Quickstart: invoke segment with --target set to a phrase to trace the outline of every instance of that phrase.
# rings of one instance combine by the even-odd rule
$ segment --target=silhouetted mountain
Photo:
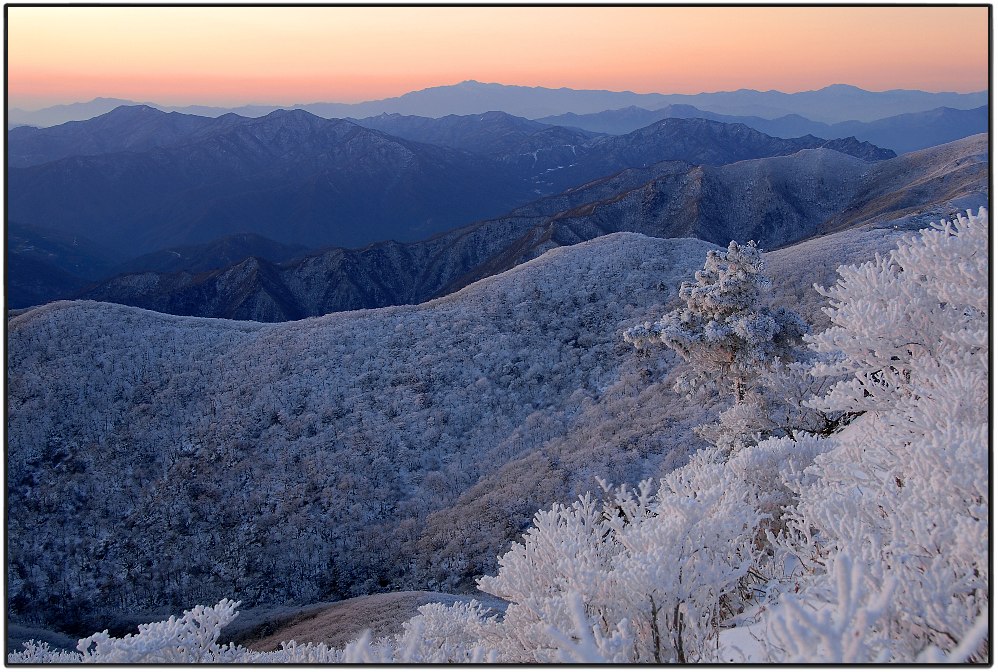
[[[581,114],[632,106],[655,110],[668,105],[689,105],[720,114],[774,118],[794,114],[829,123],[850,120],[870,121],[898,114],[928,110],[943,106],[967,109],[987,104],[987,91],[964,94],[898,90],[874,92],[847,85],[833,85],[818,90],[795,93],[741,89],[736,91],[692,94],[640,94],[628,92],[516,86],[466,81],[455,85],[428,88],[393,98],[350,105],[319,103],[299,106],[322,116],[371,116],[387,112],[432,117],[454,114],[469,115],[495,110],[533,119],[570,112]]]
[[[675,104],[652,110],[634,106],[585,114],[566,113],[537,119],[538,122],[608,134],[621,135],[629,133],[667,118],[687,119],[698,118],[737,123],[743,123],[755,129],[751,123],[746,123],[742,117],[732,117],[705,111],[690,105]],[[810,129],[796,135],[805,135],[811,132]]]
[[[118,107],[137,105],[135,101],[113,98],[105,98],[99,97],[90,101],[56,105],[36,110],[26,110],[14,107],[8,110],[8,123],[45,127],[57,125],[72,121],[80,121],[89,119],[108,112]]]
[[[717,165],[739,160],[792,153],[804,148],[824,146],[868,160],[881,160],[892,157],[895,153],[850,139],[827,141],[811,136],[786,140],[769,137],[747,128],[693,119],[660,120],[620,138],[604,137],[567,127],[546,125],[500,112],[490,112],[482,115],[449,116],[437,119],[402,115],[384,115],[354,121],[359,124],[408,139],[451,147],[488,155],[515,166],[539,186],[539,193],[551,193],[629,167],[650,165],[664,160],[683,160],[691,163]]]
[[[251,232],[283,242],[315,247],[332,244],[354,246],[391,238],[413,240],[486,216],[499,214],[528,199],[532,186],[508,167],[493,160],[450,149],[405,141],[341,120],[326,120],[300,110],[278,111],[256,120],[232,115],[208,121],[182,144],[153,148],[146,151],[70,157],[36,166],[9,170],[9,216],[25,221],[44,221],[50,227],[63,232],[84,231],[95,240],[119,252],[137,254],[177,245],[200,243],[239,232]]]
[[[585,131],[543,124],[501,112],[489,112],[481,115],[449,115],[438,119],[434,118],[388,114],[363,119],[351,120],[360,125],[410,140],[444,146],[490,156],[516,168],[525,175],[534,178],[554,169],[576,162],[580,154],[597,134]]]
[[[665,119],[623,136],[606,136],[593,140],[572,164],[554,169],[545,175],[547,184],[564,188],[630,167],[642,167],[665,160],[679,160],[698,165],[720,165],[744,160],[792,154],[804,149],[811,149],[825,146],[868,160],[880,160],[894,156],[892,152],[853,140],[839,140],[829,141],[811,136],[789,139],[773,138],[741,124],[728,124],[702,119]]]
[[[832,125],[829,135],[837,137],[851,135],[883,147],[887,147],[900,154],[947,143],[977,134],[989,132],[990,113],[987,105],[968,110],[943,107],[927,111],[899,115],[866,123],[858,122],[845,122]]]
[[[524,139],[551,126],[501,112],[493,112],[477,115],[449,115],[439,118],[394,114],[386,114],[360,119],[347,119],[359,125],[381,131],[397,137],[424,143],[440,145],[477,153],[494,154],[505,154],[517,150]],[[585,139],[592,134],[584,134]]]
[[[625,171],[518,208],[505,217],[484,221],[416,243],[387,242],[356,250],[332,249],[286,264],[269,264],[257,260],[199,276],[190,274],[123,276],[91,290],[83,297],[184,314],[270,321],[293,319],[335,311],[415,303],[448,294],[482,278],[500,273],[558,246],[571,244],[625,230],[657,237],[694,237],[720,244],[751,239],[770,249],[831,231],[876,223],[921,226],[966,207],[975,207],[987,203],[988,168],[986,135],[874,164],[828,149],[806,150],[793,155],[744,161],[722,166],[695,166],[677,160]]]
[[[139,152],[161,147],[168,147],[189,142],[197,133],[212,129],[223,129],[237,123],[241,118],[234,115],[227,115],[218,119],[163,112],[148,106],[122,106],[87,121],[75,121],[47,128],[22,127],[8,131],[7,142],[8,167],[26,167],[74,156],[90,156],[128,151]]]

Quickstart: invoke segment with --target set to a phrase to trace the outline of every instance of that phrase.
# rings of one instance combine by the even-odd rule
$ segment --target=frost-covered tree
[[[782,308],[771,310],[763,301],[763,293],[771,283],[765,275],[761,253],[753,241],[741,246],[732,240],[726,251],[709,251],[703,269],[695,273],[695,282],[682,282],[679,295],[686,305],[670,312],[654,323],[646,322],[624,331],[625,340],[637,346],[658,341],[678,352],[690,366],[693,373],[679,382],[689,392],[705,384],[730,387],[736,403],[744,400],[748,386],[771,360],[787,357],[805,332],[805,325],[797,314]]]
[[[771,309],[764,298],[772,281],[765,275],[762,256],[754,241],[742,246],[732,241],[725,251],[710,250],[702,270],[695,272],[695,282],[682,282],[678,296],[686,305],[670,312],[654,323],[648,321],[624,331],[624,340],[639,348],[648,343],[661,343],[676,351],[688,364],[690,371],[677,379],[676,390],[694,397],[706,391],[730,389],[735,405],[723,414],[719,425],[703,427],[705,437],[716,445],[724,445],[772,428],[766,418],[768,401],[755,386],[761,376],[793,359],[795,349],[799,348],[806,326],[800,315],[784,308]]]

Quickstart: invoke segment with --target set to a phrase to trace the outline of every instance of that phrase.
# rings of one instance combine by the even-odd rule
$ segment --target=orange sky
[[[896,88],[968,92],[988,88],[988,16],[986,7],[155,7],[48,7],[8,7],[8,93],[10,106],[30,108],[103,96],[170,104],[205,104],[351,102],[381,98],[469,79],[520,85],[682,93],[750,88],[794,92],[843,82],[872,90]]]

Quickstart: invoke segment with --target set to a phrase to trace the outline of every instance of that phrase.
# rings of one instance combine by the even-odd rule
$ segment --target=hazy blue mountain
[[[608,134],[621,135],[629,133],[667,118],[678,118],[683,119],[698,118],[737,123],[745,123],[741,117],[737,118],[705,111],[690,105],[675,104],[652,110],[633,106],[586,114],[566,113],[536,119],[540,122]],[[796,135],[806,135],[812,131],[809,129]],[[745,124],[754,128],[749,122]]]
[[[537,121],[597,132],[622,135],[665,118],[701,118],[728,123],[740,123],[774,137],[789,138],[811,135],[829,138],[853,137],[893,151],[899,154],[949,142],[989,130],[989,115],[987,106],[967,110],[942,107],[926,111],[897,115],[869,122],[851,121],[830,124],[814,121],[795,114],[772,119],[757,117],[718,114],[687,105],[670,105],[656,110],[631,107],[582,115],[571,113],[542,118]]]
[[[79,121],[89,119],[108,112],[123,105],[129,106],[139,104],[134,101],[114,98],[103,98],[99,97],[90,101],[66,104],[56,105],[36,110],[25,110],[18,108],[9,108],[8,113],[8,124],[17,124],[44,127],[57,125],[72,121]]]
[[[899,154],[918,150],[954,141],[980,133],[989,133],[990,115],[987,105],[967,110],[942,107],[927,111],[904,114],[869,122],[846,122],[830,125],[829,136],[839,137],[850,135],[893,150]]]
[[[547,187],[553,187],[551,193],[627,168],[647,166],[665,160],[678,160],[700,165],[721,165],[738,161],[797,153],[802,149],[811,149],[825,146],[872,161],[893,157],[893,152],[847,139],[831,141],[811,136],[788,139],[774,138],[741,124],[728,124],[702,119],[664,119],[623,136],[605,136],[594,139],[572,163],[546,172],[541,181]]]
[[[715,113],[773,119],[789,115],[799,115],[815,121],[830,123],[852,120],[870,121],[895,115],[944,107],[971,109],[988,104],[988,91],[963,94],[949,92],[935,93],[912,90],[869,91],[843,84],[829,86],[818,90],[793,93],[742,89],[735,91],[692,94],[664,94],[517,86],[469,81],[452,85],[432,87],[395,97],[353,104],[326,102],[286,105],[252,105],[230,108],[207,106],[154,106],[162,109],[214,116],[235,112],[245,116],[262,116],[281,107],[301,108],[326,118],[367,117],[388,113],[429,117],[478,114],[496,110],[533,119],[568,113],[587,114],[634,106],[654,111],[668,105],[689,105]],[[86,119],[116,107],[97,99],[89,103],[58,106],[32,112],[12,109],[9,120],[30,125],[49,126],[71,120]]]
[[[200,133],[179,144],[141,151],[70,157],[35,166],[9,170],[9,216],[22,221],[43,221],[51,228],[65,232],[84,231],[95,240],[121,253],[139,254],[178,245],[201,243],[235,233],[252,232],[287,244],[356,246],[383,239],[415,240],[473,220],[496,215],[528,200],[533,187],[511,168],[489,158],[445,148],[406,141],[341,120],[325,120],[300,110],[275,112],[256,120],[231,115],[206,122]]]
[[[692,95],[670,95],[667,103],[684,103],[706,110],[730,115],[755,116],[772,119],[791,114],[796,114],[815,121],[830,123],[855,120],[870,121],[900,114],[929,110],[944,106],[960,109],[972,109],[988,103],[988,92],[984,91],[963,94],[948,92],[935,93],[913,90],[894,90],[875,92],[844,84],[836,84],[817,90],[789,94],[776,91],[763,92],[744,89],[732,92],[704,93]]]
[[[386,114],[360,119],[347,119],[364,127],[379,130],[394,136],[425,143],[445,146],[477,153],[497,155],[507,155],[529,152],[539,147],[547,147],[553,144],[551,136],[581,145],[598,134],[541,123],[502,112],[492,111],[483,114],[467,115],[449,115],[438,118],[393,114]]]
[[[176,113],[165,113],[147,105],[119,106],[111,111],[84,121],[74,121],[46,128],[22,127],[9,131],[7,137],[8,167],[25,167],[74,156],[90,156],[120,152],[140,152],[160,147],[167,147],[191,141],[200,132],[224,129],[240,122],[241,118],[230,114],[217,119]]]
[[[849,120],[869,121],[898,114],[928,110],[943,106],[964,109],[978,107],[987,103],[987,91],[964,94],[898,90],[874,92],[843,84],[829,86],[818,90],[793,93],[741,89],[736,91],[693,94],[643,94],[594,90],[553,89],[542,87],[509,86],[471,81],[466,81],[456,85],[436,87],[408,93],[402,96],[348,106],[340,104],[318,103],[301,106],[321,116],[370,116],[387,112],[440,118],[447,114],[476,114],[497,110],[532,119],[570,112],[583,114],[631,106],[655,110],[671,104],[689,105],[720,114],[774,118],[794,113],[813,120],[831,123]]]
[[[909,221],[920,227],[964,207],[975,207],[987,203],[987,136],[979,137],[873,164],[827,149],[804,150],[793,155],[745,161],[722,166],[697,166],[677,160],[625,171],[520,207],[503,217],[481,222],[416,243],[385,242],[360,249],[331,249],[280,265],[253,259],[207,274],[138,274],[116,278],[88,291],[83,298],[122,303],[177,314],[279,321],[338,311],[417,303],[451,293],[475,281],[506,271],[554,247],[567,245],[626,230],[660,238],[693,237],[724,245],[726,241],[756,239],[764,248],[774,248],[828,232],[881,222]]]
[[[828,141],[811,136],[791,139],[776,139],[746,128],[691,119],[660,121],[621,137],[600,137],[595,134],[566,127],[545,125],[501,112],[490,112],[479,115],[450,115],[439,119],[399,115],[384,115],[351,121],[400,137],[489,155],[517,168],[535,182],[539,194],[556,193],[568,187],[630,167],[645,166],[665,160],[682,160],[692,163],[717,165],[745,159],[793,153],[801,149],[825,146],[869,160],[880,160],[893,157],[894,153],[851,140]]]
[[[513,168],[537,184],[540,193],[558,192],[560,185],[547,184],[550,172],[577,163],[587,155],[591,142],[598,134],[580,130],[543,124],[499,111],[473,115],[453,115],[437,118],[387,114],[349,121],[409,140],[444,146],[489,156]]]
[[[586,133],[560,127],[545,127],[501,113],[415,122],[424,135],[445,136],[453,144],[478,147],[482,154],[401,139],[343,120],[326,120],[301,110],[277,111],[258,119],[229,114],[215,119],[125,107],[95,119],[42,130],[13,131],[12,154],[24,163],[62,156],[77,146],[94,154],[65,156],[40,164],[9,169],[9,215],[19,221],[39,222],[64,233],[84,232],[114,254],[131,256],[180,245],[199,244],[236,233],[254,233],[289,245],[357,247],[385,239],[413,241],[475,220],[498,215],[531,200],[625,169],[671,160],[714,165],[826,146],[873,161],[890,155],[881,149],[848,140],[827,141],[811,136],[779,140],[743,126],[702,120],[667,119],[624,136],[589,137]]]

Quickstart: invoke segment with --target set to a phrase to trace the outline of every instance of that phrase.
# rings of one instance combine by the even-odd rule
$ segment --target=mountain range
[[[215,118],[162,112],[146,106],[120,107],[91,120],[42,129],[21,127],[8,132],[9,214],[24,232],[43,222],[48,235],[77,238],[82,230],[117,270],[166,271],[159,263],[122,266],[130,257],[246,234],[296,248],[357,247],[390,239],[407,243],[472,222],[498,216],[530,201],[627,169],[674,159],[708,166],[826,146],[874,162],[894,153],[850,138],[827,140],[811,136],[777,139],[744,126],[697,119],[666,119],[623,136],[604,136],[535,122],[499,112],[437,119],[387,116],[356,121],[322,119],[302,110],[274,112],[259,119],[230,114]],[[58,253],[11,266],[31,278],[12,282],[12,306],[23,306],[42,299],[72,296],[71,290],[99,277],[60,263]],[[233,259],[216,255],[214,264],[170,266],[170,270],[197,273],[228,265]],[[50,267],[54,286],[45,290],[43,262]],[[29,248],[16,245],[10,253],[16,255]],[[259,254],[267,262],[287,259]]]
[[[556,246],[571,245],[614,232],[629,231],[662,238],[693,237],[719,244],[754,239],[767,250],[843,229],[881,224],[917,228],[952,212],[987,204],[988,166],[987,136],[979,136],[872,164],[829,149],[804,150],[790,155],[712,166],[673,161],[627,170],[524,206],[500,218],[487,220],[416,243],[384,242],[356,250],[333,249],[279,265],[254,257],[212,272],[142,273],[118,276],[84,292],[84,298],[128,304],[176,314],[273,321],[291,320],[330,312],[421,302],[453,292],[472,282],[509,269]]]
[[[301,108],[323,117],[365,117],[388,113],[433,117],[480,114],[495,110],[533,119],[566,113],[587,114],[631,106],[657,110],[667,105],[691,105],[707,111],[728,115],[757,116],[770,119],[794,113],[818,122],[831,123],[853,120],[868,121],[906,113],[925,111],[945,106],[957,109],[969,109],[988,104],[988,91],[963,94],[950,92],[932,93],[914,90],[867,91],[853,86],[838,84],[811,91],[792,93],[743,89],[735,91],[692,94],[642,93],[501,85],[470,80],[453,85],[433,87],[391,98],[352,104],[323,102],[289,105],[252,105],[230,108],[196,105],[179,107],[155,105],[161,109],[205,116],[219,116],[232,112],[245,116],[262,116],[282,107]],[[135,102],[118,99],[99,98],[89,102],[55,106],[34,111],[8,109],[8,125],[51,126],[69,121],[89,119],[124,104],[131,105]]]
[[[325,120],[300,110],[275,112],[257,119],[228,115],[217,119],[180,116],[183,128],[168,114],[140,107],[117,113],[144,129],[149,114],[170,128],[166,137],[141,131],[134,136],[142,150],[132,152],[115,145],[109,153],[69,156],[45,163],[9,169],[9,216],[28,223],[40,222],[57,231],[87,231],[88,236],[120,255],[134,255],[178,245],[204,242],[235,233],[255,233],[287,244],[356,246],[393,237],[411,241],[488,215],[497,215],[528,199],[533,187],[511,169],[493,160],[441,147],[408,142],[340,120]],[[13,137],[9,153],[19,157],[18,141],[29,138]],[[71,128],[74,144],[82,129]],[[129,135],[112,135],[119,144]],[[83,124],[101,124],[99,118]]]
[[[853,137],[894,151],[899,154],[949,142],[980,133],[988,132],[990,117],[987,106],[964,110],[943,107],[921,112],[912,112],[867,122],[848,121],[831,124],[813,121],[795,114],[769,119],[752,116],[737,116],[714,113],[688,105],[669,105],[660,109],[650,110],[633,106],[583,115],[571,113],[542,118],[540,122],[608,134],[625,134],[665,118],[703,118],[728,123],[740,123],[775,137],[788,138],[811,134],[830,138]]]

